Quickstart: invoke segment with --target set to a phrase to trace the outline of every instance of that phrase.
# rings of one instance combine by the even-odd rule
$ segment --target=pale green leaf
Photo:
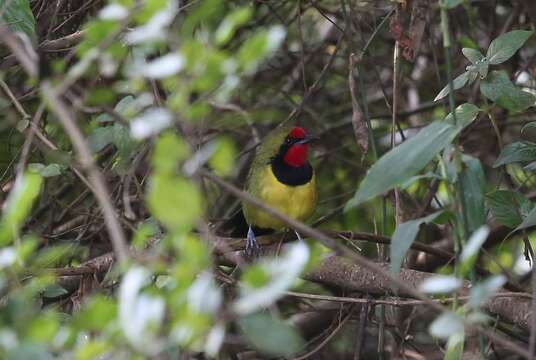
[[[392,237],[390,252],[391,265],[390,269],[392,273],[397,274],[400,270],[404,258],[411,245],[415,239],[419,231],[420,226],[426,223],[433,222],[437,217],[443,213],[443,211],[439,211],[425,217],[408,221],[398,225]]]
[[[515,54],[532,35],[533,31],[515,30],[501,35],[492,41],[487,51],[486,56],[490,64],[499,64],[507,60]]]
[[[354,207],[397,186],[401,185],[421,170],[444,148],[452,141],[461,130],[475,119],[480,109],[473,105],[467,103],[459,106],[456,110],[456,120],[458,125],[454,125],[454,120],[452,115],[447,116],[444,121],[435,121],[424,128],[415,136],[409,139],[382,156],[370,169],[361,184],[356,194],[346,205],[346,210]]]
[[[289,356],[295,353],[301,349],[304,341],[295,329],[282,321],[267,314],[260,313],[239,318],[238,322],[241,330],[246,338],[255,348],[264,353],[275,356]]]
[[[461,88],[468,82],[469,78],[469,72],[467,71],[457,76],[453,81],[453,90],[457,90]],[[449,88],[449,84],[447,84],[438,94],[433,101],[437,101],[443,98],[448,95],[450,90]]]

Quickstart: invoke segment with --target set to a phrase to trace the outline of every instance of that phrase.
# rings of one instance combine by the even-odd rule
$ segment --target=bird
[[[307,133],[304,128],[297,126],[286,126],[274,129],[265,137],[257,149],[249,170],[245,185],[246,192],[262,201],[267,205],[280,211],[295,220],[303,221],[310,217],[315,210],[317,199],[316,179],[314,170],[307,158],[309,143],[319,139],[318,137]],[[247,257],[256,257],[260,251],[255,236],[289,228],[284,222],[248,202],[242,201],[242,211],[248,227],[245,253]],[[295,231],[297,238],[301,240],[299,233]]]

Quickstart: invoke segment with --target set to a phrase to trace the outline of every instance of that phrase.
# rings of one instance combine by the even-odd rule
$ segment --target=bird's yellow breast
[[[256,177],[257,183],[249,185],[253,188],[247,190],[266,204],[286,214],[293,219],[304,220],[312,214],[316,205],[317,196],[316,191],[316,182],[314,172],[310,181],[304,185],[294,186],[290,186],[282,183],[277,179],[273,173],[270,165],[265,165],[262,171],[263,175]],[[244,213],[247,223],[262,228],[268,228],[278,230],[286,227],[284,223],[276,219],[267,213],[249,204],[244,204]]]

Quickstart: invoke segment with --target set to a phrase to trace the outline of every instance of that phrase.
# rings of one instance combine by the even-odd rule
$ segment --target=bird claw
[[[303,240],[299,233],[295,230],[294,231],[297,237],[298,241],[303,242]]]
[[[247,237],[245,252],[246,257],[249,259],[254,259],[258,257],[260,252],[260,249],[257,243],[255,235],[251,227],[251,225],[248,230]]]

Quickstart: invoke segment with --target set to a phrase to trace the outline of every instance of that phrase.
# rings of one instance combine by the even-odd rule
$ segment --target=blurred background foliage
[[[530,293],[529,271],[534,237],[530,228],[536,224],[534,205],[536,39],[532,36],[536,20],[536,8],[531,1],[367,1],[355,0],[291,1],[145,0],[93,1],[0,0],[0,57],[0,199],[3,208],[0,229],[0,357],[12,359],[65,358],[87,359],[220,357],[225,358],[272,358],[297,356],[351,358],[429,358],[458,355],[459,319],[439,318],[428,332],[433,316],[421,313],[406,317],[404,327],[378,306],[370,313],[363,348],[356,351],[356,337],[364,318],[354,305],[289,296],[287,290],[320,295],[350,296],[345,290],[300,279],[299,275],[314,269],[331,250],[312,239],[286,246],[277,257],[268,256],[250,265],[223,254],[235,249],[226,224],[240,207],[239,200],[202,174],[205,169],[242,188],[254,149],[269,130],[283,123],[301,125],[322,139],[312,147],[311,159],[318,176],[319,204],[310,222],[315,228],[390,236],[397,241],[388,260],[377,242],[339,240],[372,260],[397,262],[412,269],[451,276],[421,290],[441,294],[453,280],[468,279],[483,286],[472,295],[473,305],[458,311],[479,314],[478,308],[507,281]],[[109,230],[94,194],[94,181],[64,125],[55,99],[66,105],[107,185],[108,199],[129,242],[130,256],[126,262],[114,262]],[[458,255],[453,262],[408,249],[415,240]],[[357,145],[354,99],[370,133],[368,151]],[[505,333],[526,345],[528,334],[515,326],[500,323]],[[397,93],[393,94],[395,40],[399,43]],[[503,277],[481,277],[471,270],[476,265]],[[430,139],[432,126],[441,127],[449,136]],[[446,30],[451,36],[450,56],[443,51]],[[392,125],[393,97],[397,99],[395,131]],[[452,119],[450,103],[463,104]],[[28,59],[36,67],[20,66],[20,57]],[[478,351],[490,355],[489,348],[482,345]],[[414,138],[408,147],[402,141]]]

